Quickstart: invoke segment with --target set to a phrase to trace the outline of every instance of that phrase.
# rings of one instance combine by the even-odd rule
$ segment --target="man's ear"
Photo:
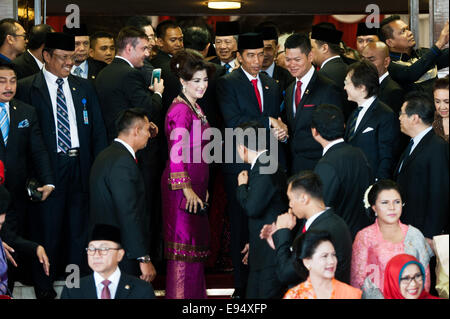
[[[241,65],[242,63],[242,57],[239,51],[236,51],[236,58]]]
[[[385,44],[386,42],[386,45],[390,48],[392,48],[394,44],[394,40],[392,39],[386,39]]]
[[[156,45],[160,48],[164,47],[163,46],[163,41],[162,39],[158,37],[157,39],[156,37]]]

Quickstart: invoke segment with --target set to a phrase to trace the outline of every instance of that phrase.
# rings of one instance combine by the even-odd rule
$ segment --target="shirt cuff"
[[[155,92],[155,94],[158,94],[161,98],[162,100],[162,94],[159,92]]]
[[[51,184],[47,184],[43,186],[49,186],[53,188],[54,189],[55,189],[55,185]]]

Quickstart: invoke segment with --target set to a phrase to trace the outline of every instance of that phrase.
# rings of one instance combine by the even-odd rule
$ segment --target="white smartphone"
[[[151,81],[151,85],[155,84],[154,83],[155,78],[158,79],[158,83],[160,81],[161,77],[161,68],[157,68],[153,70],[152,73]]]

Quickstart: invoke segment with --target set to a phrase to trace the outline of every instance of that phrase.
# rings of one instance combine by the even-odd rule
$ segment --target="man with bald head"
[[[391,61],[389,54],[389,47],[383,42],[377,41],[375,42],[369,42],[361,52],[363,58],[373,63],[376,67],[378,72],[380,85],[378,96],[379,99],[390,107],[396,113],[398,113],[404,101],[404,92],[400,85],[391,78],[388,71],[388,67]]]

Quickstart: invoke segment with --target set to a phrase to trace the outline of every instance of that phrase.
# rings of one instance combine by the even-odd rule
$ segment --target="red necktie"
[[[295,104],[297,108],[301,100],[301,89],[302,83],[301,81],[297,81],[297,83],[295,95]]]
[[[302,233],[305,233],[306,231],[306,226],[305,224],[302,230]]]
[[[136,164],[138,164],[138,161],[136,157],[135,160]]]
[[[104,287],[101,293],[101,299],[111,299],[110,291],[108,287],[111,283],[109,280],[103,280],[102,283]]]
[[[257,82],[258,80],[256,79],[251,80],[252,83],[255,91],[256,97],[258,101],[260,111],[262,114],[262,105],[260,93],[257,86]]]

